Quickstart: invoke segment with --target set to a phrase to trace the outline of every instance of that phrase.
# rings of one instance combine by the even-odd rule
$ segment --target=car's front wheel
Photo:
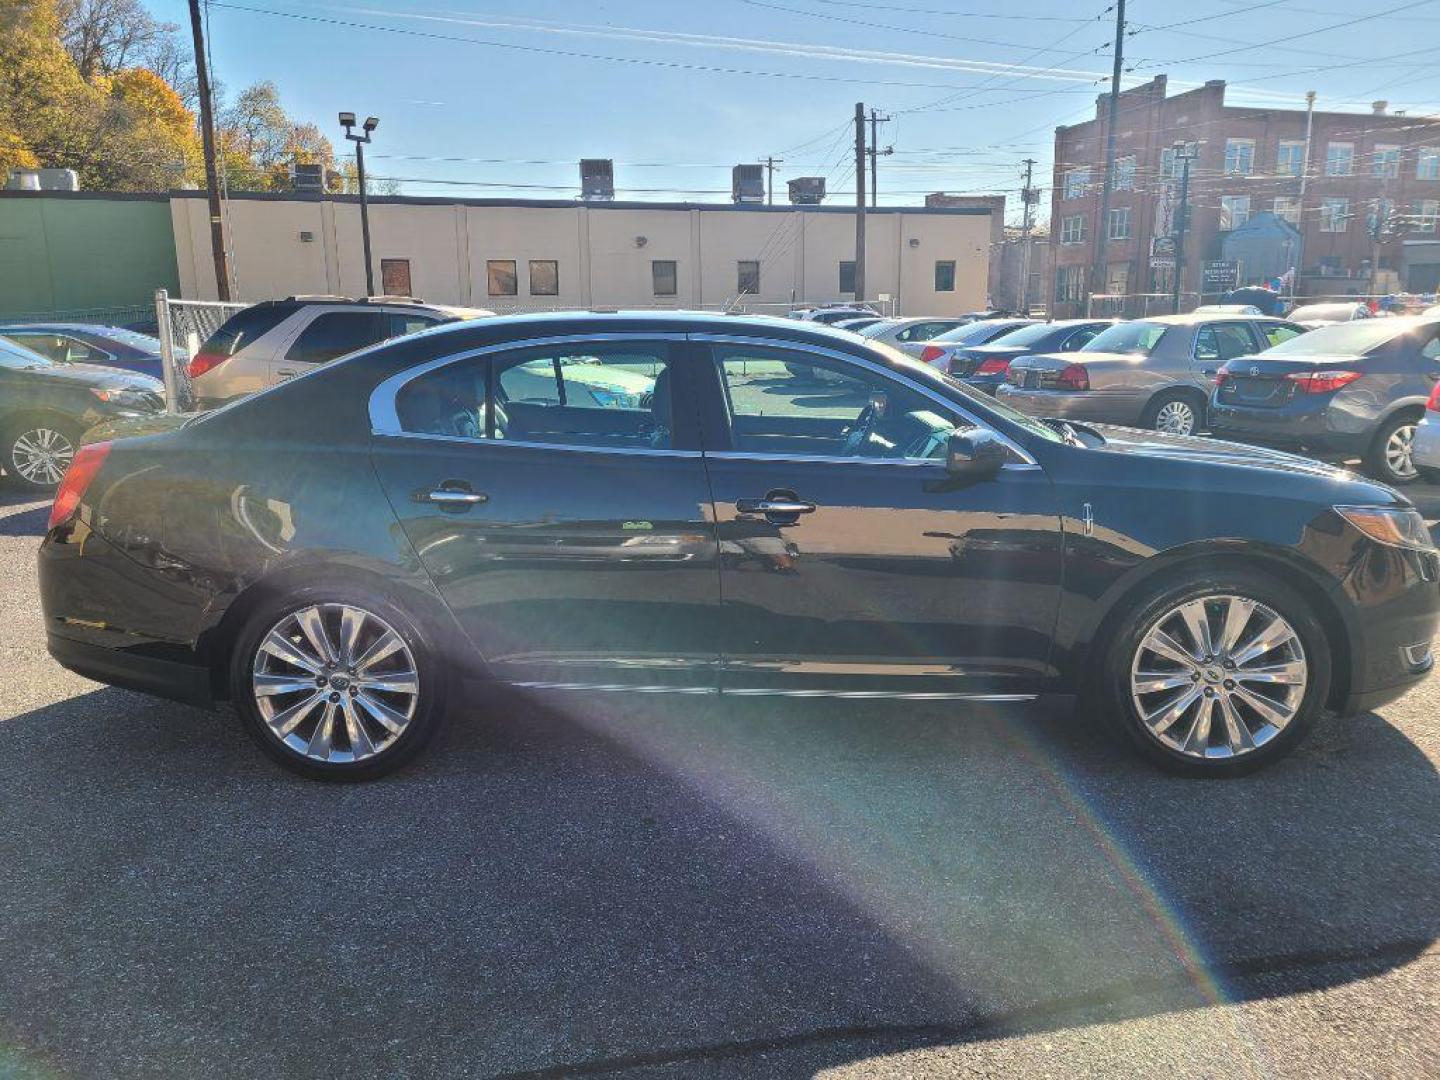
[[[50,491],[59,485],[80,443],[81,432],[75,425],[49,417],[33,417],[11,425],[4,437],[5,468],[15,482],[24,487],[36,491]]]
[[[249,734],[270,757],[294,772],[316,779],[368,780],[390,773],[414,758],[437,735],[445,717],[445,682],[433,649],[417,624],[389,600],[362,590],[315,588],[255,610],[239,637],[231,662],[231,697]]]
[[[1314,725],[1328,694],[1331,666],[1327,637],[1309,602],[1284,584],[1249,572],[1229,571],[1198,573],[1142,596],[1121,620],[1105,659],[1101,699],[1108,720],[1147,758],[1168,771],[1191,776],[1232,776],[1262,767],[1291,750]]]

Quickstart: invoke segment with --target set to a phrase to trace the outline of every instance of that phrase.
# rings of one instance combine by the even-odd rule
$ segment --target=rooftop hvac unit
[[[322,193],[325,188],[325,170],[324,165],[319,163],[311,164],[296,163],[292,167],[291,173],[293,189],[297,192]]]
[[[789,200],[793,204],[806,204],[811,205],[820,204],[826,196],[826,177],[802,177],[788,181]]]
[[[732,200],[736,203],[759,203],[764,201],[766,193],[765,189],[764,166],[759,164],[740,164],[733,167],[732,174]]]
[[[582,159],[580,163],[581,185],[581,198],[587,200],[614,200],[614,182],[613,159]]]

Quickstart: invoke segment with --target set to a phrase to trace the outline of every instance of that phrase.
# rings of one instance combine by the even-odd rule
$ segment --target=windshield
[[[1169,328],[1161,324],[1140,321],[1117,324],[1106,329],[1081,348],[1080,352],[1100,352],[1131,353],[1149,356]]]
[[[1061,324],[1043,322],[1030,325],[1022,326],[999,336],[998,343],[1008,346],[1013,345],[1027,346],[1044,340],[1057,330],[1061,328]]]
[[[866,326],[859,330],[860,335],[867,337],[877,337],[896,326],[898,321],[890,319],[881,319]]]
[[[99,335],[117,343],[158,355],[161,348],[161,344],[158,338],[127,329],[106,327]]]
[[[39,354],[14,343],[8,339],[0,338],[0,367],[12,369],[19,369],[55,366],[53,362]]]
[[[978,343],[988,339],[1004,326],[1009,320],[981,320],[961,326],[939,335],[931,340],[953,344]]]
[[[1322,326],[1265,350],[1265,356],[1361,355],[1413,328],[1416,324],[1410,320],[1370,319]]]

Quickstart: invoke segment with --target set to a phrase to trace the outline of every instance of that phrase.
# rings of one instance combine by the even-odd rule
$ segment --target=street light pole
[[[371,134],[379,124],[376,117],[367,117],[362,127],[363,135],[358,136],[352,131],[356,121],[356,114],[349,112],[341,112],[338,120],[345,129],[345,138],[356,144],[357,177],[360,201],[362,240],[367,296],[375,296],[368,210],[368,203],[363,154],[363,146],[371,142]]]
[[[1182,167],[1180,191],[1173,226],[1175,230],[1175,263],[1173,279],[1172,312],[1177,315],[1180,311],[1185,256],[1184,249],[1189,216],[1188,195],[1191,160],[1198,156],[1198,149],[1194,144],[1176,143],[1175,155]]]

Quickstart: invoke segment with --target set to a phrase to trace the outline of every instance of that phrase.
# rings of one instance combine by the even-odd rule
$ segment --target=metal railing
[[[193,405],[194,395],[188,369],[189,360],[212,334],[234,313],[251,305],[244,303],[229,303],[172,299],[164,288],[156,291],[154,311],[157,325],[156,335],[160,341],[163,379],[165,384],[167,411],[173,413]]]

